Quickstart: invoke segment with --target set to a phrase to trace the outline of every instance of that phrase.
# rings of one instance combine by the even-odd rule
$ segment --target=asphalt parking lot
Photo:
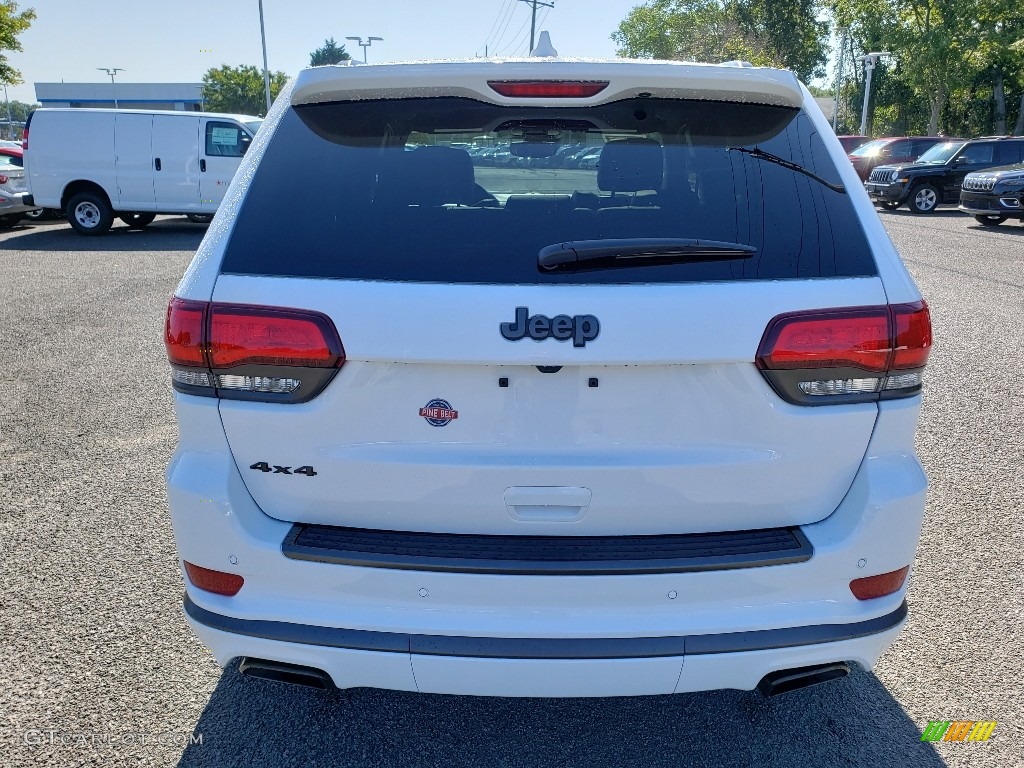
[[[902,211],[881,216],[932,308],[936,345],[928,369],[919,449],[931,482],[927,517],[909,595],[910,623],[874,671],[765,702],[755,693],[728,691],[667,697],[595,700],[478,699],[366,690],[320,693],[242,679],[234,668],[222,672],[191,634],[180,614],[181,584],[166,506],[163,471],[175,443],[169,380],[161,338],[165,304],[205,228],[165,216],[141,233],[117,225],[106,238],[82,239],[63,222],[27,225],[0,234],[0,572],[3,583],[0,764],[8,766],[651,766],[1024,766],[1024,619],[1024,472],[1022,374],[1024,355],[1024,226],[1014,223],[987,229],[953,210],[921,218]],[[923,744],[919,733],[929,720],[998,720],[989,742]]]

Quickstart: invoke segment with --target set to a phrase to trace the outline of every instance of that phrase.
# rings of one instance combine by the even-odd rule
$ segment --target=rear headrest
[[[645,190],[661,190],[663,183],[664,165],[662,147],[658,142],[650,139],[637,137],[610,141],[605,144],[600,156],[598,166],[597,183],[600,190],[612,192],[635,192]]]
[[[446,204],[457,204],[472,205],[476,200],[474,172],[470,155],[463,149],[438,146],[423,146],[412,150],[396,150],[381,167],[378,192],[376,199],[402,205],[438,206]]]

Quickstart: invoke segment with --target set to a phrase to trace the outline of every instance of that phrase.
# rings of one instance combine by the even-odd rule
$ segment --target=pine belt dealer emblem
[[[424,418],[432,426],[439,427],[443,427],[447,425],[453,420],[458,419],[458,411],[454,410],[449,402],[445,400],[435,398],[430,401],[423,407],[419,411],[419,415]]]

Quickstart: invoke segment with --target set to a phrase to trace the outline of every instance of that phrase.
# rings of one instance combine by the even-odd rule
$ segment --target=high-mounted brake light
[[[175,388],[186,393],[236,399],[255,399],[276,402],[304,402],[322,391],[344,361],[344,351],[333,322],[322,313],[285,308],[188,301],[174,297],[169,303],[165,328],[165,343]]]
[[[495,91],[503,96],[515,98],[584,98],[593,96],[601,92],[609,85],[609,81],[581,81],[518,80],[514,81],[488,81],[488,85]]]
[[[921,388],[923,371],[932,343],[930,316],[926,303],[921,301],[908,304],[795,312],[777,316],[768,324],[757,353],[756,364],[779,394],[788,401],[799,404],[827,404],[841,402],[861,402],[916,394]]]

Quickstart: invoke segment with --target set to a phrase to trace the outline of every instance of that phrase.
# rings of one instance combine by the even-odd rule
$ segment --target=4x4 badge
[[[458,418],[458,411],[454,410],[449,402],[445,400],[435,398],[428,402],[426,406],[422,407],[419,411],[419,415],[425,418],[430,425],[437,427],[444,427],[453,420]]]
[[[514,322],[500,323],[500,332],[503,338],[510,341],[518,341],[527,336],[537,342],[553,337],[560,342],[572,339],[574,347],[584,347],[586,343],[597,338],[600,331],[600,324],[597,318],[591,314],[573,316],[561,315],[550,318],[544,315],[529,316],[528,308],[521,306],[516,308]]]

